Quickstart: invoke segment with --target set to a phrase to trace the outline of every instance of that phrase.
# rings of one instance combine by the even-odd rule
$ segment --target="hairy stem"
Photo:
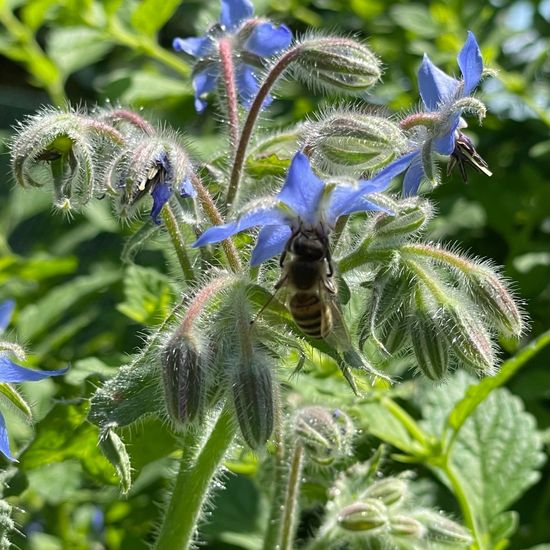
[[[297,516],[298,512],[298,504],[299,490],[301,482],[301,476],[303,464],[303,459],[304,451],[301,442],[296,442],[292,455],[284,504],[281,531],[281,536],[280,543],[277,548],[281,550],[291,550],[293,547],[293,542]]]
[[[452,466],[448,456],[441,468],[449,482],[453,492],[458,502],[464,519],[465,525],[472,533],[474,540],[473,548],[476,550],[484,550],[485,547],[480,536],[479,527],[467,496],[462,485],[459,477]]]
[[[173,247],[175,251],[181,268],[186,282],[191,282],[195,280],[195,275],[189,258],[187,254],[187,247],[180,230],[177,219],[170,204],[166,203],[163,208],[161,214],[165,225],[169,234]]]
[[[239,125],[238,110],[237,95],[235,79],[235,72],[232,54],[231,42],[227,39],[221,39],[219,43],[219,50],[224,84],[225,88],[228,111],[228,116],[230,135],[230,142],[231,156],[234,156],[239,134]]]
[[[271,496],[271,504],[268,522],[263,544],[263,550],[271,550],[277,547],[279,536],[281,521],[282,507],[286,490],[285,446],[284,435],[284,427],[282,405],[280,401],[280,395],[277,390],[277,396],[275,410],[275,417],[274,438],[275,450],[272,461],[273,463],[273,490]]]
[[[240,181],[247,149],[260,111],[265,100],[276,81],[286,69],[295,59],[298,55],[300,46],[296,46],[285,53],[271,69],[259,90],[251,106],[243,126],[236,151],[226,200],[226,203],[230,208],[236,197]]]
[[[414,419],[401,407],[394,401],[385,395],[380,401],[384,408],[390,412],[401,424],[414,439],[423,447],[428,448],[428,438],[426,435]]]
[[[215,225],[220,225],[224,223],[223,219],[212,198],[212,197],[197,175],[193,173],[191,177],[192,183],[197,193],[199,201],[211,223]],[[233,243],[229,238],[221,242],[223,248],[230,267],[233,272],[239,272],[242,268],[238,253]]]
[[[208,495],[211,482],[219,468],[227,450],[233,439],[235,432],[230,409],[226,406],[220,414],[215,425],[206,442],[200,451],[194,464],[190,465],[185,450],[181,460],[179,472],[175,484],[158,537],[154,546],[158,550],[186,550],[190,548],[199,522],[202,509]]]

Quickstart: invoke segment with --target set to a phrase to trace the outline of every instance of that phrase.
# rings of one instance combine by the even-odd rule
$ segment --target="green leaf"
[[[7,255],[0,258],[0,285],[10,280],[16,278],[34,282],[61,275],[72,274],[76,269],[78,264],[76,258],[72,256],[64,257],[54,257],[41,253],[29,258],[24,258],[14,255]]]
[[[49,55],[65,76],[67,76],[80,69],[94,63],[103,58],[106,54],[113,47],[113,43],[106,39],[103,33],[86,27],[72,27],[54,28],[48,36],[47,49]]]
[[[146,354],[134,365],[126,365],[119,368],[117,374],[98,389],[92,398],[89,419],[93,423],[102,428],[112,425],[119,427],[128,426],[145,416],[162,413],[163,399],[160,383],[160,375],[157,368],[155,368],[151,354]]]
[[[60,3],[56,0],[34,0],[25,2],[21,10],[21,18],[22,20],[30,30],[35,31],[43,24],[52,8],[57,7]]]
[[[102,483],[112,484],[116,482],[113,468],[100,452],[97,445],[99,434],[98,429],[86,421],[88,402],[81,402],[77,404],[58,404],[37,424],[35,438],[20,457],[20,468],[26,472],[45,465],[72,459],[79,460],[84,470],[95,479]]]
[[[427,38],[432,38],[437,37],[440,31],[439,27],[430,14],[426,6],[419,4],[400,4],[392,7],[390,12],[392,17],[398,25],[407,30],[411,31],[420,36]]]
[[[506,509],[540,478],[538,470],[544,461],[541,439],[537,431],[534,417],[525,411],[522,401],[503,387],[492,392],[472,413],[463,424],[454,441],[450,457],[453,468],[457,472],[471,507],[483,533],[488,536],[494,524],[495,536],[501,536],[503,532],[508,536],[507,529],[496,529],[496,517]],[[448,413],[474,383],[476,379],[461,371],[448,380],[447,384],[436,388],[427,384],[420,395],[424,424],[433,433],[439,436],[443,433]]]
[[[153,36],[172,16],[181,2],[181,0],[143,0],[138,3],[136,8],[133,12],[131,18],[132,26],[140,33],[149,36]]]
[[[186,96],[192,97],[192,89],[189,83],[183,80],[162,75],[156,72],[141,70],[135,70],[129,71],[125,69],[113,72],[106,78],[100,80],[102,92],[106,97],[117,97],[120,102],[124,104],[144,104],[153,103],[170,98],[175,98],[179,99]]]
[[[117,305],[117,309],[132,320],[146,325],[157,324],[169,314],[172,295],[169,279],[153,269],[131,264],[126,270],[124,278],[124,285],[125,301]]]
[[[120,481],[122,494],[127,494],[131,487],[132,481],[130,459],[124,443],[121,438],[117,435],[113,429],[108,428],[101,433],[99,441],[99,446],[106,457],[115,468]]]
[[[10,384],[4,383],[0,383],[0,394],[10,402],[13,406],[24,414],[28,419],[32,418],[32,411],[27,403],[19,393]]]
[[[486,377],[477,384],[468,387],[465,395],[453,408],[449,415],[447,423],[449,428],[455,432],[459,431],[463,424],[481,402],[486,399],[489,394],[497,388],[503,385],[521,368],[526,365],[530,359],[550,343],[550,330],[541,335],[535,340],[525,347],[512,358],[504,362],[496,375],[490,377]]]
[[[285,158],[280,158],[275,154],[271,154],[267,156],[249,157],[246,163],[246,170],[249,175],[257,179],[260,179],[269,176],[276,176],[281,177],[285,175],[290,164],[290,160]]]
[[[78,386],[88,378],[91,376],[100,376],[106,378],[110,377],[114,374],[115,369],[107,365],[99,359],[95,357],[90,357],[75,362],[70,369],[64,376],[64,382],[68,384]]]
[[[65,284],[57,286],[44,297],[23,309],[20,313],[17,324],[18,331],[21,338],[25,340],[34,338],[46,330],[50,329],[54,322],[58,321],[67,310],[89,295],[105,289],[120,279],[121,273],[110,268],[104,267],[92,274],[78,277]]]

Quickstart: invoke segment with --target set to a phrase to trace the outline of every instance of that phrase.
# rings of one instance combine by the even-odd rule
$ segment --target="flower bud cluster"
[[[353,425],[348,415],[339,409],[333,410],[320,406],[310,406],[299,409],[296,414],[294,422],[294,434],[303,446],[307,455],[311,460],[320,465],[330,465],[337,459],[349,453],[354,431]]]
[[[341,475],[330,492],[330,500],[327,506],[329,512],[318,534],[318,538],[330,545],[332,541],[346,541],[352,547],[381,547],[422,549],[431,544],[445,544],[455,548],[463,548],[471,544],[472,538],[468,530],[438,512],[415,505],[407,473],[400,475],[380,479],[369,463],[355,465]]]
[[[442,380],[453,366],[461,366],[479,375],[493,374],[496,367],[496,338],[500,336],[519,338],[524,328],[524,320],[522,312],[502,277],[489,265],[478,260],[473,260],[435,244],[421,244],[416,241],[432,214],[430,203],[405,201],[394,205],[395,216],[381,214],[372,221],[366,237],[354,254],[376,263],[371,292],[362,316],[359,328],[359,340],[362,346],[371,344],[384,354],[401,352],[414,354],[418,369],[431,380]]]
[[[28,118],[19,128],[11,143],[11,158],[12,168],[16,181],[24,187],[52,186],[54,194],[54,205],[61,210],[68,211],[82,209],[93,197],[100,198],[107,194],[114,198],[119,215],[126,218],[135,210],[135,206],[145,194],[151,194],[153,198],[152,216],[155,222],[162,207],[176,189],[183,198],[196,195],[189,179],[192,172],[191,163],[176,134],[169,131],[156,132],[149,123],[134,112],[124,109],[86,111],[46,109]]]
[[[184,429],[192,423],[202,418],[222,400],[232,404],[236,422],[246,443],[254,450],[264,445],[273,432],[275,392],[273,377],[273,361],[267,349],[259,340],[252,325],[245,282],[233,276],[221,275],[202,287],[190,302],[187,310],[180,322],[160,351],[160,357],[166,409],[169,418],[177,429]]]

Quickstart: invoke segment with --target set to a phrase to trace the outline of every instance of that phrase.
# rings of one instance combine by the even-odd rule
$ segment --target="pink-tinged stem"
[[[247,149],[256,122],[264,102],[275,82],[284,71],[296,58],[299,52],[300,44],[285,53],[271,69],[259,90],[251,106],[244,124],[240,137],[235,155],[226,201],[226,204],[229,208],[234,201],[237,194]]]
[[[225,38],[219,41],[219,50],[224,84],[226,92],[226,98],[228,106],[228,116],[230,131],[230,143],[233,155],[237,144],[239,136],[239,127],[237,95],[235,77],[235,72],[232,54],[232,47],[229,39]]]
[[[419,125],[431,127],[440,118],[437,114],[433,113],[421,112],[423,113],[417,113],[410,115],[404,119],[399,123],[400,129],[406,130]]]

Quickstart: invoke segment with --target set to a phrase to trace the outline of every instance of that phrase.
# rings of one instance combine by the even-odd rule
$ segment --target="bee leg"
[[[270,297],[264,304],[254,318],[250,323],[250,325],[254,324],[254,323],[260,316],[263,312],[269,305],[275,297],[277,294],[278,290],[282,287],[285,282],[288,276],[284,275],[275,285],[275,291]]]

